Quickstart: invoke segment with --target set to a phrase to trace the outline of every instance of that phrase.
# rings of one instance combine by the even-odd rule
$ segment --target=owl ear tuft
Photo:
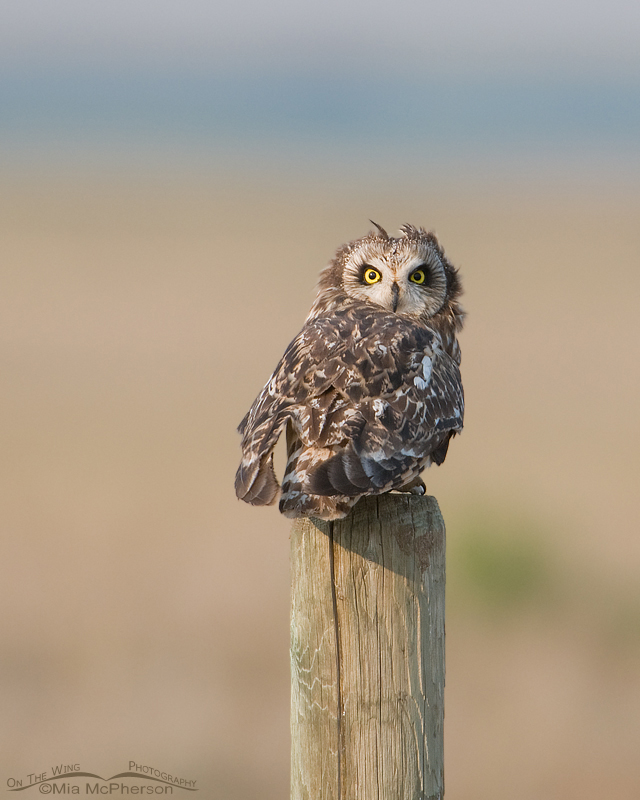
[[[416,238],[420,238],[424,236],[428,236],[427,232],[421,227],[419,228],[407,223],[400,226],[400,230],[405,238],[415,239]]]
[[[388,239],[389,237],[387,233],[384,228],[383,228],[378,224],[372,220],[368,220],[376,227],[381,237],[385,239]]]

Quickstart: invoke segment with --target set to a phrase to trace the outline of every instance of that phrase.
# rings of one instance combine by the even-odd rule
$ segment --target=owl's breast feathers
[[[280,489],[273,470],[273,448],[287,422],[299,444],[297,452],[317,450],[319,458],[307,458],[308,469],[300,477],[300,494],[351,498],[398,489],[432,462],[443,463],[450,438],[462,429],[464,404],[458,361],[444,350],[440,336],[424,325],[361,303],[354,303],[330,316],[310,319],[286,351],[275,372],[238,428],[242,436],[243,459],[236,475],[236,492],[239,498],[258,505],[274,502]]]

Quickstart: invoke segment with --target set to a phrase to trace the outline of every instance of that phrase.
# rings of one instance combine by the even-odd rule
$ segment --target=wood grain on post
[[[389,494],[362,499],[347,518],[330,523],[314,519],[295,520],[291,536],[292,599],[291,626],[291,735],[291,800],[428,800],[444,797],[443,756],[445,529],[437,502],[433,497]]]

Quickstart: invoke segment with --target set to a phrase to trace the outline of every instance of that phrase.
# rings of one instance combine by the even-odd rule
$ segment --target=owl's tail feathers
[[[284,516],[289,518],[310,517],[326,520],[341,519],[348,515],[358,498],[348,498],[344,497],[332,498],[283,491],[280,502],[279,509]]]
[[[333,496],[340,495],[350,497],[355,497],[367,493],[372,487],[371,477],[365,473],[360,459],[351,447],[349,447],[318,465],[311,473],[308,478],[307,485],[309,491],[314,494],[324,496]]]
[[[235,481],[235,488],[237,497],[242,500],[253,505],[270,505],[274,503],[278,496],[280,489],[275,473],[273,463],[273,453],[272,451],[261,457],[260,461],[242,461],[237,471]]]

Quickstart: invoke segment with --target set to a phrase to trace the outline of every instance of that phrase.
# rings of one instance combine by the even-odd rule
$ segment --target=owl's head
[[[397,238],[390,237],[383,228],[374,223],[377,230],[340,248],[331,264],[321,273],[317,299],[312,310],[313,317],[349,298],[377,305],[388,311],[437,327],[444,323],[445,327],[451,327],[453,332],[461,328],[464,315],[457,301],[461,293],[461,287],[457,271],[446,258],[443,250],[434,234],[407,224],[401,227],[401,236]]]

